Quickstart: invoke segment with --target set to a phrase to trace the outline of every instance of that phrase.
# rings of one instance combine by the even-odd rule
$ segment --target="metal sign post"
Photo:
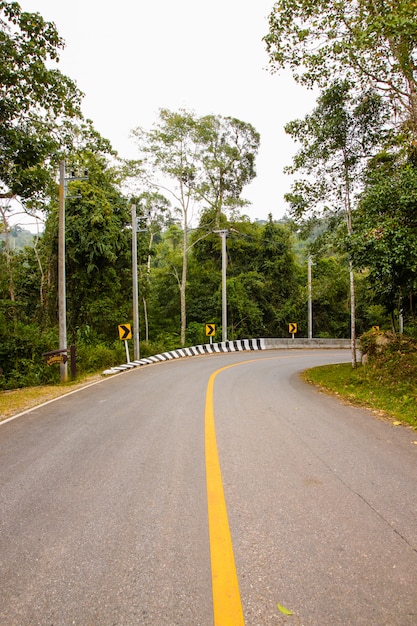
[[[126,354],[127,363],[130,363],[130,357],[128,345],[128,341],[126,340],[124,341]]]

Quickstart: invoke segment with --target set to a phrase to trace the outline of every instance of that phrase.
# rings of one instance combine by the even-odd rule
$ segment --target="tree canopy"
[[[347,2],[338,0],[279,0],[274,6],[269,18],[269,31],[265,39],[272,69],[277,70],[284,67],[290,67],[296,80],[310,86],[325,87],[334,76],[353,79],[362,87],[371,86],[380,92],[391,104],[394,119],[410,124],[414,138],[417,134],[417,63],[416,51],[417,41],[417,4],[412,0],[355,0]]]
[[[2,0],[0,4],[0,196],[7,197],[17,195],[24,199],[32,198],[44,191],[50,179],[46,164],[59,147],[63,121],[81,117],[80,106],[81,94],[73,80],[64,75],[56,68],[50,67],[52,63],[59,61],[59,53],[64,45],[54,24],[46,21],[37,13],[23,12],[17,2],[6,2]]]
[[[181,206],[183,212],[196,202],[203,211],[212,207],[215,211],[215,221],[218,226],[221,212],[244,206],[245,202],[241,195],[244,187],[251,182],[256,175],[255,163],[260,141],[260,136],[251,124],[234,118],[215,115],[198,116],[192,112],[184,110],[174,112],[161,108],[158,121],[149,132],[139,127],[132,133],[137,137],[140,149],[152,169],[150,179],[154,178],[157,171],[174,181],[174,186],[168,189]]]

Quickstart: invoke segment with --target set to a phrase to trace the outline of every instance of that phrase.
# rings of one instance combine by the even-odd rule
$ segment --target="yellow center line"
[[[244,620],[229,524],[216,439],[213,395],[215,379],[219,373],[236,366],[252,363],[261,360],[294,358],[299,355],[282,355],[271,357],[262,357],[243,361],[222,367],[211,374],[206,391],[205,420],[205,444],[208,515],[211,564],[214,626],[244,626]]]
[[[233,364],[222,368],[214,372],[209,379],[206,396],[205,421],[205,438],[206,474],[210,547],[214,622],[214,626],[244,626],[244,621],[231,537],[229,525],[218,453],[216,439],[213,405],[213,395],[214,381],[217,375],[224,370],[235,365]]]

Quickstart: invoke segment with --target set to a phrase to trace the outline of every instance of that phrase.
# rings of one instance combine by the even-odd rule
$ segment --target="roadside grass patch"
[[[313,384],[347,402],[368,408],[384,416],[411,426],[417,430],[417,387],[416,383],[417,359],[415,354],[403,355],[397,353],[389,356],[385,354],[374,358],[371,363],[353,369],[350,363],[322,366],[310,369],[303,373],[303,377],[306,382]]]
[[[45,402],[66,394],[72,390],[101,379],[101,374],[91,374],[80,379],[63,384],[21,388],[13,390],[0,391],[0,422],[3,420],[25,411]]]

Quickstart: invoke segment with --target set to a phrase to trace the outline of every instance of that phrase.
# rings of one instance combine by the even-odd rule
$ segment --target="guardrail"
[[[304,349],[308,348],[337,349],[349,349],[351,345],[350,339],[329,339],[315,338],[311,339],[303,338],[261,338],[259,339],[246,339],[216,343],[208,344],[202,344],[190,347],[178,349],[162,353],[145,358],[129,362],[125,364],[113,367],[104,371],[103,375],[110,375],[142,366],[164,361],[207,354],[243,351],[252,351],[274,349]]]

